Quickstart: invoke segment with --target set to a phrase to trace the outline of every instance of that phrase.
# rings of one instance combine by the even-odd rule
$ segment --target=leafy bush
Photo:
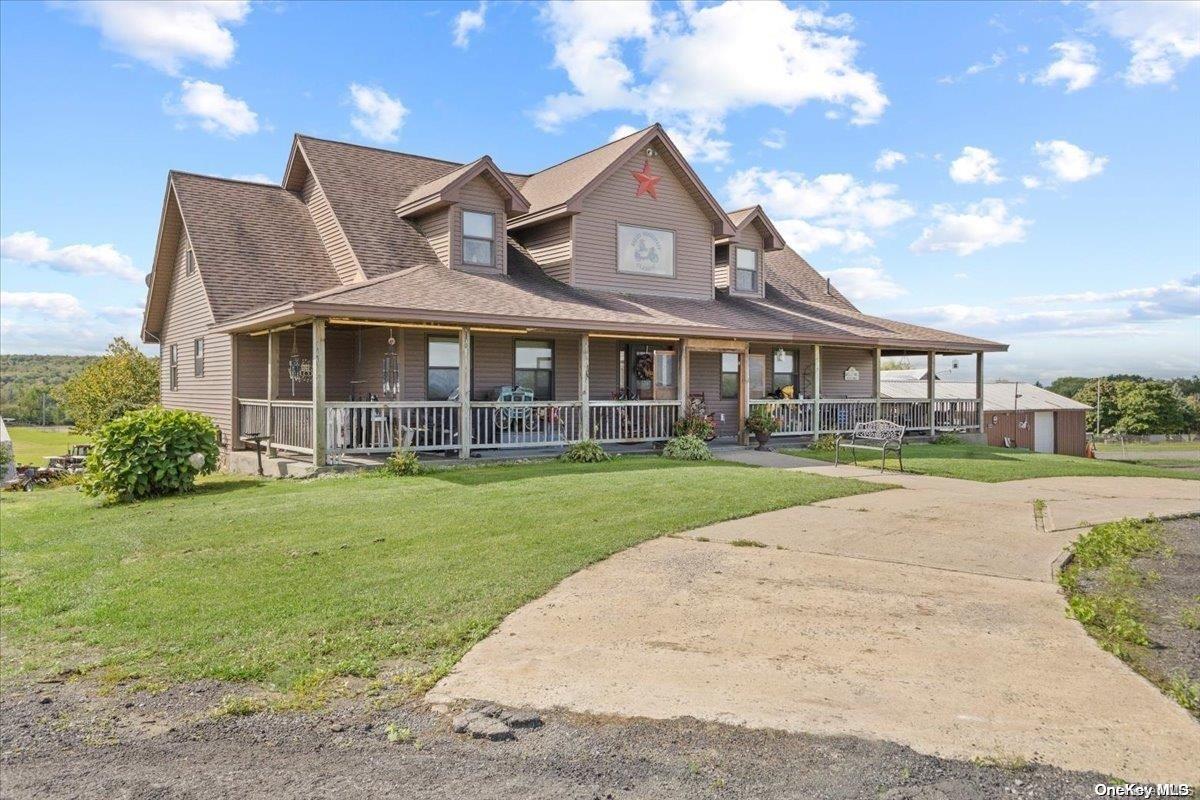
[[[392,454],[385,463],[383,470],[386,474],[399,477],[420,475],[424,470],[415,451],[401,450]]]
[[[693,460],[700,461],[713,459],[712,454],[704,440],[694,435],[686,435],[684,436],[677,436],[667,441],[664,447],[662,455],[667,458],[678,460]]]
[[[589,439],[585,439],[570,445],[559,458],[564,461],[576,463],[597,463],[611,460],[611,455],[605,452],[599,442]]]
[[[1161,522],[1145,522],[1127,518],[1120,521],[1098,525],[1079,538],[1073,548],[1076,561],[1085,569],[1097,569],[1123,563],[1140,554],[1157,550],[1162,547]]]
[[[963,443],[962,437],[952,433],[941,433],[932,442],[933,444],[942,445],[958,445]]]
[[[694,398],[689,401],[685,415],[677,420],[673,432],[675,436],[693,436],[706,440],[711,439],[715,434],[715,425],[708,415],[707,409],[699,398]]]
[[[770,413],[766,406],[758,405],[748,417],[745,422],[745,426],[746,430],[756,435],[761,433],[772,434],[778,430],[780,426],[778,419],[774,415]]]
[[[833,452],[836,448],[837,437],[832,434],[826,434],[819,437],[816,441],[809,445],[810,450],[825,452]]]
[[[153,406],[159,400],[159,377],[157,361],[148,357],[123,338],[118,337],[109,346],[105,355],[72,377],[53,393],[68,417],[74,420],[76,431],[89,434],[127,412]]]
[[[109,501],[128,501],[147,497],[192,490],[197,475],[212,473],[218,462],[217,429],[212,420],[203,414],[182,410],[170,410],[157,406],[125,414],[100,428],[94,435],[94,446],[87,460],[82,487],[88,495],[103,497]]]

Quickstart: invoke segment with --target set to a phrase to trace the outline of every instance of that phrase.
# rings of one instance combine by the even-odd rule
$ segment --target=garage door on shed
[[[1055,425],[1054,412],[1046,411],[1039,411],[1035,413],[1034,426],[1034,451],[1042,453],[1055,453]]]

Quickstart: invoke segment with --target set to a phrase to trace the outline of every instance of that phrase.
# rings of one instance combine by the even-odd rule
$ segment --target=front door
[[[1041,453],[1055,453],[1055,427],[1054,412],[1039,411],[1034,414],[1034,451]]]

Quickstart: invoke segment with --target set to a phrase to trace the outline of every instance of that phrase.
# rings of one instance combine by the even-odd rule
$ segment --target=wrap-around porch
[[[828,342],[798,343],[675,336],[386,322],[346,319],[316,319],[293,325],[234,336],[235,442],[245,448],[257,437],[271,451],[305,454],[317,465],[339,462],[344,456],[388,453],[402,449],[470,456],[473,451],[563,446],[589,438],[604,444],[654,443],[671,437],[677,419],[697,402],[711,415],[720,438],[741,437],[747,414],[765,405],[781,424],[775,437],[810,437],[850,431],[856,422],[891,419],[915,434],[981,430],[982,353],[976,353],[977,399],[936,399],[933,390],[937,352],[860,347]],[[927,368],[928,398],[897,400],[880,397],[880,369],[883,358],[917,356]]]

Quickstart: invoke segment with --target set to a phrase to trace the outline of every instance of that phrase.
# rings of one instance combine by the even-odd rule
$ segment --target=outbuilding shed
[[[984,431],[989,445],[1000,446],[1010,445],[1040,452],[1082,456],[1086,448],[1085,414],[1089,406],[1030,383],[986,383],[984,387]],[[925,381],[905,381],[881,380],[881,395],[888,399],[920,399],[928,395]],[[939,380],[935,384],[936,399],[966,399],[975,397],[975,383]]]

